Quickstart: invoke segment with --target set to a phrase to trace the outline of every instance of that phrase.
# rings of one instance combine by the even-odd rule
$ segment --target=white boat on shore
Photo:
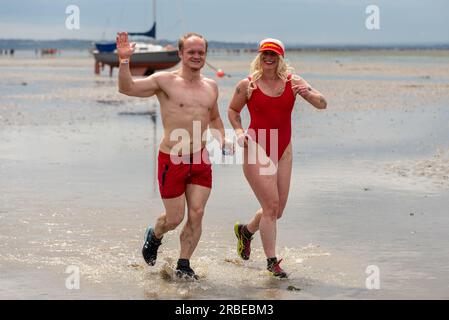
[[[157,70],[167,69],[176,65],[180,60],[177,49],[170,45],[164,47],[160,45],[147,42],[136,42],[135,51],[130,60],[130,67],[132,75],[150,75]],[[114,68],[119,66],[119,60],[116,51],[115,41],[110,43],[95,43],[96,49],[92,51],[95,59],[95,74],[99,74],[106,64],[109,66],[109,75],[112,76]],[[148,32],[138,33],[129,33],[130,36],[142,36],[156,39],[156,1],[154,0],[153,5],[154,24]]]

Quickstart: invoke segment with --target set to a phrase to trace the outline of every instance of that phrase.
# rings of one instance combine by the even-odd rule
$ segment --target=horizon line
[[[302,47],[300,46],[309,47],[334,47],[357,46],[371,47],[394,46],[406,46],[408,47],[413,46],[417,47],[424,46],[449,46],[449,42],[440,41],[433,41],[431,42],[386,42],[380,43],[349,42],[345,43],[341,42],[327,43],[303,43],[285,42],[285,47]],[[103,40],[85,39],[57,38],[59,39],[42,39],[20,38],[0,38],[0,41],[17,41],[50,42],[68,41],[79,42],[108,42]],[[240,41],[232,41],[212,40],[208,40],[208,43],[238,44],[253,45],[257,46],[258,42]],[[173,42],[177,42],[177,40],[161,39],[154,39],[151,41]],[[111,39],[109,42],[114,42]]]

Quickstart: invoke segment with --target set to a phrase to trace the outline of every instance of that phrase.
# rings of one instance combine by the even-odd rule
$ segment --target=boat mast
[[[155,24],[156,22],[156,0],[153,0],[153,20]]]

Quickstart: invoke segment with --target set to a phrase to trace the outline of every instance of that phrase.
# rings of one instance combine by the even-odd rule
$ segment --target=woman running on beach
[[[267,260],[267,268],[273,276],[280,278],[286,278],[287,274],[279,265],[282,259],[278,261],[275,253],[277,220],[281,217],[287,201],[291,176],[292,163],[291,130],[291,116],[297,93],[317,109],[326,109],[327,103],[323,95],[312,87],[301,77],[289,73],[290,68],[284,60],[285,49],[281,41],[274,39],[266,39],[261,41],[259,45],[258,54],[251,64],[251,75],[238,83],[228,110],[228,116],[238,138],[238,142],[244,149],[244,157],[243,172],[261,206],[252,219],[248,224],[236,224],[233,228],[238,240],[237,249],[239,255],[243,260],[248,260],[250,256],[250,244],[254,233],[260,230],[261,239]],[[247,133],[242,127],[240,113],[247,104],[251,120]]]

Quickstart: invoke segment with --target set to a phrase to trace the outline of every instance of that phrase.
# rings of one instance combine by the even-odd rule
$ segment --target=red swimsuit
[[[277,149],[277,161],[281,158],[291,139],[291,115],[295,101],[295,97],[292,90],[291,75],[288,75],[287,82],[283,94],[277,97],[272,97],[265,94],[258,88],[253,90],[250,98],[247,103],[251,119],[247,134],[265,150],[268,157],[274,157]]]

